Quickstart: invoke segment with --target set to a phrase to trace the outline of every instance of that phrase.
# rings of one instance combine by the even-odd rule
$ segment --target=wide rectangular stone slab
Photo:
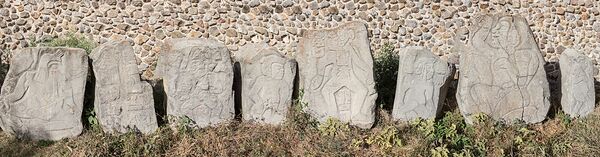
[[[441,104],[445,98],[446,94],[448,80],[454,71],[449,67],[447,62],[443,61],[436,56],[429,50],[424,47],[407,47],[400,50],[399,55],[399,64],[396,89],[392,116],[395,120],[408,121],[420,118],[426,119],[431,118],[435,118],[437,114],[441,109]]]
[[[373,74],[373,61],[369,44],[367,30],[365,24],[360,22],[351,22],[332,29],[310,30],[306,31],[301,39],[298,47],[299,49],[297,56],[299,67],[301,89],[304,90],[303,101],[309,104],[305,110],[322,122],[326,120],[330,117],[364,128],[369,128],[373,125],[375,118],[375,101],[377,97]]]
[[[84,93],[88,70],[88,57],[83,49],[65,48],[53,48],[38,47],[20,49],[15,52],[0,95],[0,126],[4,131],[21,137],[30,138],[36,140],[58,140],[79,135],[83,128],[81,118],[83,107],[83,103]]]
[[[545,63],[527,22],[522,16],[498,15],[484,15],[473,19],[469,32],[469,42],[465,45],[455,45],[460,51],[460,65],[459,82],[456,96],[461,113],[465,116],[467,122],[471,122],[471,114],[484,113],[490,115],[493,119],[506,121],[510,123],[517,121],[523,121],[527,123],[533,123],[540,122],[545,119],[550,106],[549,99],[550,94],[549,87],[544,68]]]
[[[288,110],[291,105],[294,82],[294,78],[296,74],[296,64],[293,60],[288,58],[273,48],[269,48],[268,44],[264,43],[257,43],[244,45],[236,57],[241,66],[242,94],[242,117],[244,120],[272,124],[280,124],[285,120]]]
[[[182,117],[186,116],[195,122],[197,126],[202,127],[213,125],[233,119],[234,115],[233,84],[233,69],[229,51],[223,44],[211,39],[205,39],[184,38],[180,39],[167,39],[162,47],[157,66],[156,75],[163,79],[165,90],[167,97],[167,114],[176,117]]]
[[[562,53],[559,60],[561,75],[561,104],[564,112],[572,117],[584,117],[593,111],[595,106],[594,70],[594,68],[591,59],[576,50],[569,48]]]
[[[108,42],[95,48],[90,55],[95,78],[96,77],[94,105],[96,116],[104,132],[113,133],[124,133],[130,131],[138,131],[146,134],[153,132],[158,128],[156,114],[155,115],[152,87],[146,82],[141,81],[140,76],[138,72],[134,50],[128,42],[123,41],[121,42]]]

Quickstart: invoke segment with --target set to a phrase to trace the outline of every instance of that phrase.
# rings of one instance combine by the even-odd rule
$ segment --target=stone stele
[[[59,140],[65,138],[74,137],[80,134],[82,130],[81,116],[82,116],[85,85],[88,72],[88,58],[84,49],[66,48],[53,48],[38,47],[20,49],[15,52],[0,95],[0,125],[4,131],[15,135],[18,137],[27,138],[35,140]]]
[[[561,100],[562,108],[564,112],[572,117],[584,117],[593,111],[595,106],[594,73],[594,68],[591,59],[579,52],[573,49],[567,49],[560,56],[559,60],[561,75],[561,90],[562,95]]]
[[[430,51],[423,47],[407,47],[399,51],[399,64],[396,90],[392,115],[395,120],[408,121],[419,118],[427,119],[430,118],[435,118],[437,114],[441,109],[441,104],[446,95],[447,83],[453,71],[448,64],[437,57]]]
[[[524,17],[497,14],[495,15],[483,15],[473,19],[473,24],[469,29],[469,42],[465,45],[457,45],[460,52],[460,69],[457,93],[457,99],[460,110],[468,123],[472,123],[472,114],[484,113],[494,119],[512,123],[516,120],[528,123],[535,123],[544,120],[550,106],[549,99],[550,94],[549,87],[544,68],[545,63],[531,31]]]
[[[269,46],[265,43],[258,43],[256,44],[247,44],[241,48],[238,56],[236,57],[240,64],[241,69],[242,87],[242,116],[244,120],[260,122],[270,124],[281,124],[285,119],[288,110],[291,105],[294,80],[296,73],[296,64],[293,60],[288,58]]]
[[[373,74],[373,61],[370,49],[366,27],[364,23],[358,22],[350,22],[333,29],[313,30],[306,31],[300,41],[299,46],[299,51],[297,55],[300,77],[300,87],[303,91],[303,101],[308,104],[305,109],[309,113],[322,122],[330,118],[335,118],[340,120],[362,128],[371,128],[375,119],[375,101],[377,97]]]
[[[167,114],[171,116],[180,117],[186,117],[194,121],[198,127],[203,127],[210,126],[233,119],[234,115],[233,82],[233,69],[229,51],[223,44],[211,39],[182,38],[180,39],[169,39],[165,41],[160,54],[156,71],[156,75],[163,78],[167,100]]]
[[[133,47],[127,42],[124,41],[120,42],[108,42],[94,49],[90,55],[96,80],[95,89],[95,98],[94,105],[97,118],[104,132],[112,133],[116,132],[120,133],[124,133],[128,131],[137,131],[148,134],[155,131],[158,126],[154,106],[152,87],[147,82],[141,81],[138,71]]]

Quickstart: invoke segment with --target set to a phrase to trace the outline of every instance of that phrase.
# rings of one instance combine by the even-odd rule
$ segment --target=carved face
[[[263,57],[260,62],[261,64],[261,70],[262,74],[269,77],[273,79],[279,80],[283,79],[284,73],[285,73],[284,66],[285,60],[274,55],[271,55],[267,57]]]

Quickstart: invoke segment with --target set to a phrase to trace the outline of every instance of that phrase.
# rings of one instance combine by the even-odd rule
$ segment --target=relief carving
[[[550,107],[549,98],[550,94],[545,72],[543,68],[544,61],[529,26],[524,18],[519,16],[499,15],[483,15],[475,19],[470,29],[470,39],[466,46],[456,45],[461,51],[459,84],[457,94],[457,100],[462,113],[470,123],[470,115],[482,112],[489,115],[495,119],[510,122],[517,120],[522,120],[528,123],[533,123],[543,121]]]
[[[156,75],[163,78],[165,89],[167,96],[167,114],[178,117],[186,116],[195,122],[199,127],[203,127],[220,123],[233,119],[234,113],[234,106],[232,86],[233,86],[233,68],[229,52],[225,46],[217,41],[206,39],[168,39],[162,48],[157,67]]]
[[[305,33],[299,44],[298,62],[300,71],[300,77],[301,89],[304,89],[304,101],[308,103],[307,111],[317,118],[318,120],[323,121],[330,117],[336,118],[354,125],[364,128],[370,128],[374,121],[374,115],[375,101],[377,94],[374,87],[373,68],[373,60],[370,51],[366,27],[363,23],[357,22],[351,22],[334,29],[316,30],[310,30]]]
[[[7,132],[22,137],[30,138],[36,140],[58,140],[79,135],[82,130],[81,116],[83,108],[83,103],[84,91],[88,69],[88,57],[83,49],[63,48],[49,48],[37,47],[35,48],[24,48],[17,51],[12,59],[12,63],[7,74],[5,82],[0,95],[0,127]]]

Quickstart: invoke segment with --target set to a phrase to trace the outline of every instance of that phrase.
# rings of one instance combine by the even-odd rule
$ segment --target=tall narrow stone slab
[[[562,95],[561,100],[562,108],[564,112],[572,117],[584,117],[593,111],[595,106],[594,72],[594,68],[591,59],[579,52],[573,49],[567,49],[560,55],[559,62],[561,74],[561,90]]]
[[[437,114],[441,109],[441,104],[445,97],[447,86],[445,86],[453,71],[446,62],[441,60],[430,51],[423,47],[407,47],[399,51],[399,63],[396,90],[392,115],[395,120],[408,121],[419,118],[435,118]]]
[[[234,115],[233,84],[233,69],[229,51],[223,44],[215,40],[203,39],[191,39],[168,39],[162,47],[157,66],[156,75],[163,78],[167,100],[167,114],[172,116],[181,117],[186,116],[192,120],[200,127],[205,127],[233,119]]]
[[[156,130],[158,126],[154,106],[154,102],[152,92],[152,87],[146,82],[141,81],[138,71],[133,47],[127,42],[123,41],[121,42],[108,42],[94,49],[90,55],[92,61],[92,65],[96,80],[95,89],[95,98],[94,105],[97,118],[104,132],[112,133],[116,132],[120,133],[124,133],[128,131],[138,131],[144,133],[150,133]]]
[[[519,16],[497,15],[484,15],[474,19],[470,28],[469,41],[466,46],[457,45],[460,50],[460,70],[457,97],[458,104],[462,113],[469,123],[472,114],[485,113],[497,120],[503,120],[511,123],[518,119],[528,123],[534,123],[544,120],[550,106],[549,99],[550,93],[543,65],[544,61],[531,31],[525,19]]]
[[[30,138],[36,140],[58,140],[76,136],[80,134],[82,130],[82,124],[81,119],[85,86],[88,70],[88,57],[83,49],[63,48],[46,48],[39,47],[19,49],[15,52],[0,95],[0,126],[4,131],[21,137]]]
[[[296,64],[293,60],[288,58],[267,45],[265,42],[260,44],[247,44],[240,49],[240,53],[236,57],[240,64],[241,69],[242,87],[242,116],[244,120],[254,121],[271,124],[279,124],[284,121],[288,110],[291,105],[294,80],[296,72]]]
[[[369,128],[373,125],[375,118],[375,101],[377,97],[373,74],[373,61],[371,53],[365,24],[360,22],[351,22],[332,29],[314,30],[309,30],[305,32],[299,43],[297,58],[299,66],[300,80],[301,88],[304,92],[303,101],[309,104],[305,110],[320,121],[324,121],[330,117],[336,118],[344,122],[364,128]]]

